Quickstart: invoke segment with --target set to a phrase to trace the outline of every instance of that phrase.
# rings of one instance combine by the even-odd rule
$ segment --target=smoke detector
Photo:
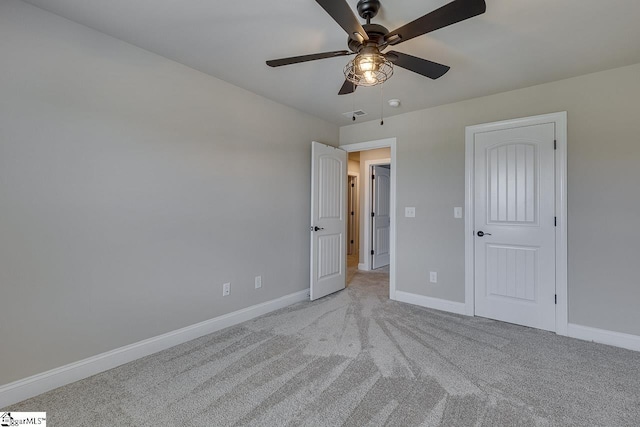
[[[388,105],[393,108],[397,108],[401,105],[401,101],[398,99],[392,99],[388,100]]]

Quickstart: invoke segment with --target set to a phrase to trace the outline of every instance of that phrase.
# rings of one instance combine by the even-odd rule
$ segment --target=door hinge
[[[354,215],[354,211],[351,211],[351,215],[353,216]]]
[[[557,217],[554,217],[554,226],[558,227],[557,226]]]
[[[557,140],[554,140],[554,150],[557,150]]]
[[[375,180],[375,175],[372,175],[372,180]]]
[[[371,250],[371,255],[374,255],[374,250]]]
[[[555,298],[554,299],[556,305],[557,303],[557,294],[555,294]]]
[[[352,183],[351,186],[352,188],[355,187],[355,184]]]
[[[351,240],[350,243],[353,244],[354,244],[354,240]]]
[[[371,212],[371,217],[375,217],[375,213],[373,212]]]

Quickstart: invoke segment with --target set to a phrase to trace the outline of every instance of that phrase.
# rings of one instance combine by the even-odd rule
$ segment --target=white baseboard
[[[358,270],[365,271],[369,271],[369,267],[368,269],[366,263],[359,263],[358,266]]]
[[[568,326],[567,336],[583,340],[610,345],[636,351],[640,351],[640,336],[600,329],[569,323]]]
[[[396,290],[395,295],[395,300],[428,308],[459,314],[466,315],[465,304],[463,303],[415,294]]]
[[[106,352],[101,354],[4,385],[0,386],[0,409],[10,405],[59,387],[88,377],[160,351],[243,322],[298,302],[308,300],[309,296],[308,290],[303,290],[276,299],[252,306],[145,340]]]

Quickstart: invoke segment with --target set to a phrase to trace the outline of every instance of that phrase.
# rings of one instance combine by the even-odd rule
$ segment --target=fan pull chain
[[[384,83],[383,83],[381,84],[380,85],[380,90],[381,98],[380,96],[381,106],[381,119],[380,124],[381,126],[384,125],[383,115],[384,105],[384,100],[383,89]]]
[[[352,93],[352,121],[356,121],[355,110],[355,97],[356,95],[355,88],[354,86],[354,90]]]

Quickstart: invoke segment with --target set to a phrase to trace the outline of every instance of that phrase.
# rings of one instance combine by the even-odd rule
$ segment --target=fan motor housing
[[[375,44],[383,50],[386,46],[384,42],[384,37],[389,31],[384,26],[377,24],[363,24],[363,29],[367,32],[367,36],[369,40],[363,44],[358,41],[352,38],[348,38],[348,45],[349,49],[353,52],[358,52],[366,45],[371,44]]]

